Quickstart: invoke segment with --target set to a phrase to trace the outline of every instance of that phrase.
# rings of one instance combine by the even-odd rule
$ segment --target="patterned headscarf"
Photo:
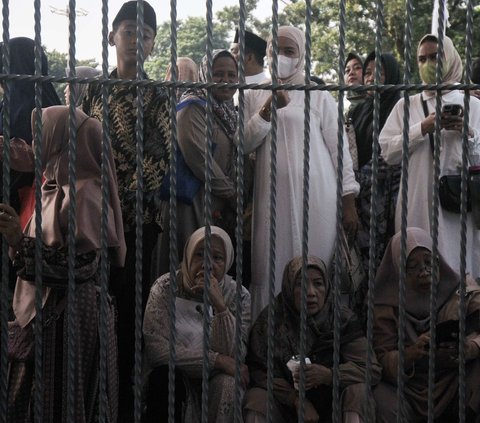
[[[275,377],[281,377],[292,378],[285,364],[292,355],[300,354],[300,314],[297,310],[294,303],[294,295],[295,281],[302,269],[302,257],[296,257],[287,264],[284,271],[281,293],[274,300],[275,343],[274,350],[274,371]],[[314,364],[332,365],[333,350],[334,310],[332,286],[325,264],[319,257],[309,256],[306,263],[307,268],[314,268],[319,270],[323,277],[326,289],[324,306],[318,313],[312,316],[307,316],[307,327],[305,352]],[[249,356],[249,367],[267,369],[267,361],[268,306],[261,312],[252,329]],[[340,307],[341,329],[341,344],[345,344],[364,335],[354,313],[345,307]]]
[[[215,118],[222,127],[229,138],[233,140],[237,128],[238,114],[235,108],[233,100],[223,101],[219,101],[212,95],[212,106]],[[181,98],[181,102],[177,107],[181,108],[183,104],[187,104],[191,102],[198,102],[199,99],[205,105],[207,98],[207,90],[195,88],[196,89],[187,89]],[[221,57],[228,57],[233,60],[238,72],[238,65],[233,55],[227,49],[216,49],[212,51],[212,69],[216,60]],[[208,82],[207,77],[207,56],[205,55],[202,60],[199,70],[199,76],[198,80],[205,83]]]

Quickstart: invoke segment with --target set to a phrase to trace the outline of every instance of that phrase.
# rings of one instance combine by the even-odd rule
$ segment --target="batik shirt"
[[[135,224],[136,214],[136,191],[137,187],[136,164],[136,135],[137,101],[136,86],[114,85],[110,87],[107,99],[109,106],[109,130],[116,169],[119,195],[123,212],[123,220],[125,232],[132,230]],[[144,208],[143,219],[143,224],[156,223],[160,225],[161,219],[160,210],[158,206],[160,186],[168,168],[170,127],[168,97],[163,90],[153,87],[146,87],[143,92],[144,106],[144,122],[143,195]],[[91,84],[82,105],[84,112],[90,116],[102,120],[102,88],[100,84]],[[116,69],[109,76],[114,79],[118,78]]]

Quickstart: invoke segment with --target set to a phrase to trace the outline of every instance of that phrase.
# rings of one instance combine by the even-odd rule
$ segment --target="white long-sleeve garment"
[[[410,98],[409,143],[408,198],[407,226],[419,227],[430,233],[431,229],[431,223],[430,219],[433,202],[433,158],[428,134],[422,137],[421,128],[421,123],[425,118],[420,93]],[[438,247],[443,256],[454,270],[459,271],[460,265],[460,242],[461,238],[460,215],[443,210],[440,205],[438,216],[439,221],[438,232]],[[390,164],[396,164],[401,163],[402,155],[404,102],[402,98],[393,109],[380,135],[379,140],[383,158]],[[461,132],[441,130],[440,176],[448,174],[460,174],[462,162],[462,137]],[[474,228],[471,213],[468,213],[467,224],[467,234],[466,263],[467,271],[475,278],[480,277],[480,231]],[[474,137],[468,140],[470,157],[478,156],[478,152],[480,148],[480,101],[472,96],[470,102],[470,115],[469,126],[473,129]],[[458,91],[453,91],[442,95],[442,103],[464,104],[464,94]],[[399,194],[395,215],[396,231],[400,230],[401,216],[401,195]],[[424,95],[430,113],[434,112],[436,101],[435,96]]]
[[[278,120],[277,131],[276,202],[275,283],[275,295],[281,290],[283,270],[289,260],[302,254],[303,197],[304,141],[304,99],[305,95],[303,91],[289,91],[290,101],[287,106],[277,111]],[[338,140],[337,105],[330,93],[319,91],[311,91],[310,128],[309,213],[308,236],[309,254],[318,256],[328,264],[333,256],[336,229],[337,145]],[[268,302],[270,246],[269,238],[270,230],[270,189],[271,185],[270,170],[271,123],[262,119],[258,113],[271,93],[263,90],[249,90],[245,97],[245,146],[247,152],[256,151],[254,193],[252,247],[252,278],[250,289],[252,300],[252,323]],[[343,156],[343,195],[358,193],[359,188],[354,176],[351,157],[348,148],[348,143],[344,137]]]

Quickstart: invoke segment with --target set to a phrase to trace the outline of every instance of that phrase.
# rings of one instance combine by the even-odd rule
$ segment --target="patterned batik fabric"
[[[137,111],[137,90],[135,86],[117,84],[109,87],[107,98],[109,109],[109,133],[115,161],[119,194],[123,215],[125,233],[133,229],[135,223],[136,213],[137,167],[137,138],[136,133]],[[145,87],[143,91],[144,112],[143,127],[143,140],[144,144],[143,161],[143,224],[155,223],[160,224],[161,220],[161,213],[158,207],[160,186],[165,174],[168,169],[170,126],[168,97],[164,90],[153,87]],[[90,85],[82,106],[85,113],[100,120],[103,120],[102,87],[99,83]],[[109,76],[113,79],[117,78],[117,72],[115,69]]]

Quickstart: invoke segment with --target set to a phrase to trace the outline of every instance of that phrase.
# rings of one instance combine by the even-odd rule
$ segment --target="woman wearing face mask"
[[[301,254],[303,215],[304,129],[304,118],[305,96],[304,91],[278,91],[277,132],[276,229],[275,287],[276,294],[281,290],[282,270],[290,258]],[[321,258],[326,264],[332,259],[335,238],[336,211],[337,119],[337,106],[332,96],[325,91],[311,91],[310,100],[309,219],[309,252]],[[270,164],[271,126],[270,117],[272,94],[267,90],[248,90],[245,103],[245,116],[248,123],[246,133],[246,152],[256,151],[252,252],[252,278],[250,289],[252,296],[252,314],[256,317],[268,301],[268,292],[270,212]],[[305,35],[300,29],[283,25],[278,31],[278,75],[282,83],[304,84]],[[352,234],[356,231],[357,220],[354,198],[358,191],[358,185],[355,180],[347,141],[344,145],[343,190],[343,221],[346,231]],[[267,55],[271,69],[272,57],[272,41],[271,36],[267,48]]]
[[[417,226],[430,233],[431,227],[431,216],[433,200],[433,158],[430,136],[435,130],[436,91],[424,91],[410,98],[409,132],[408,213],[407,217],[409,226]],[[451,116],[443,114],[441,120],[440,145],[440,176],[447,175],[460,174],[462,162],[463,116]],[[455,269],[460,269],[460,256],[459,252],[461,231],[460,215],[446,210],[440,206],[438,212],[438,241],[439,249],[450,266]],[[379,141],[384,159],[389,165],[400,164],[402,159],[404,101],[402,98],[393,109],[380,135]],[[436,36],[426,35],[420,41],[417,51],[417,60],[422,81],[426,84],[436,84],[435,76],[438,44]],[[480,150],[480,100],[470,97],[469,129],[467,134],[470,164],[479,164]],[[462,62],[450,38],[444,37],[444,56],[442,62],[442,82],[452,84],[460,82],[462,75]],[[480,277],[480,232],[474,228],[471,213],[467,215],[467,236],[466,261],[467,271],[475,278]],[[445,90],[441,92],[441,104],[464,104],[464,93],[457,90]],[[400,230],[401,200],[399,195],[396,210],[395,223],[396,231]]]

